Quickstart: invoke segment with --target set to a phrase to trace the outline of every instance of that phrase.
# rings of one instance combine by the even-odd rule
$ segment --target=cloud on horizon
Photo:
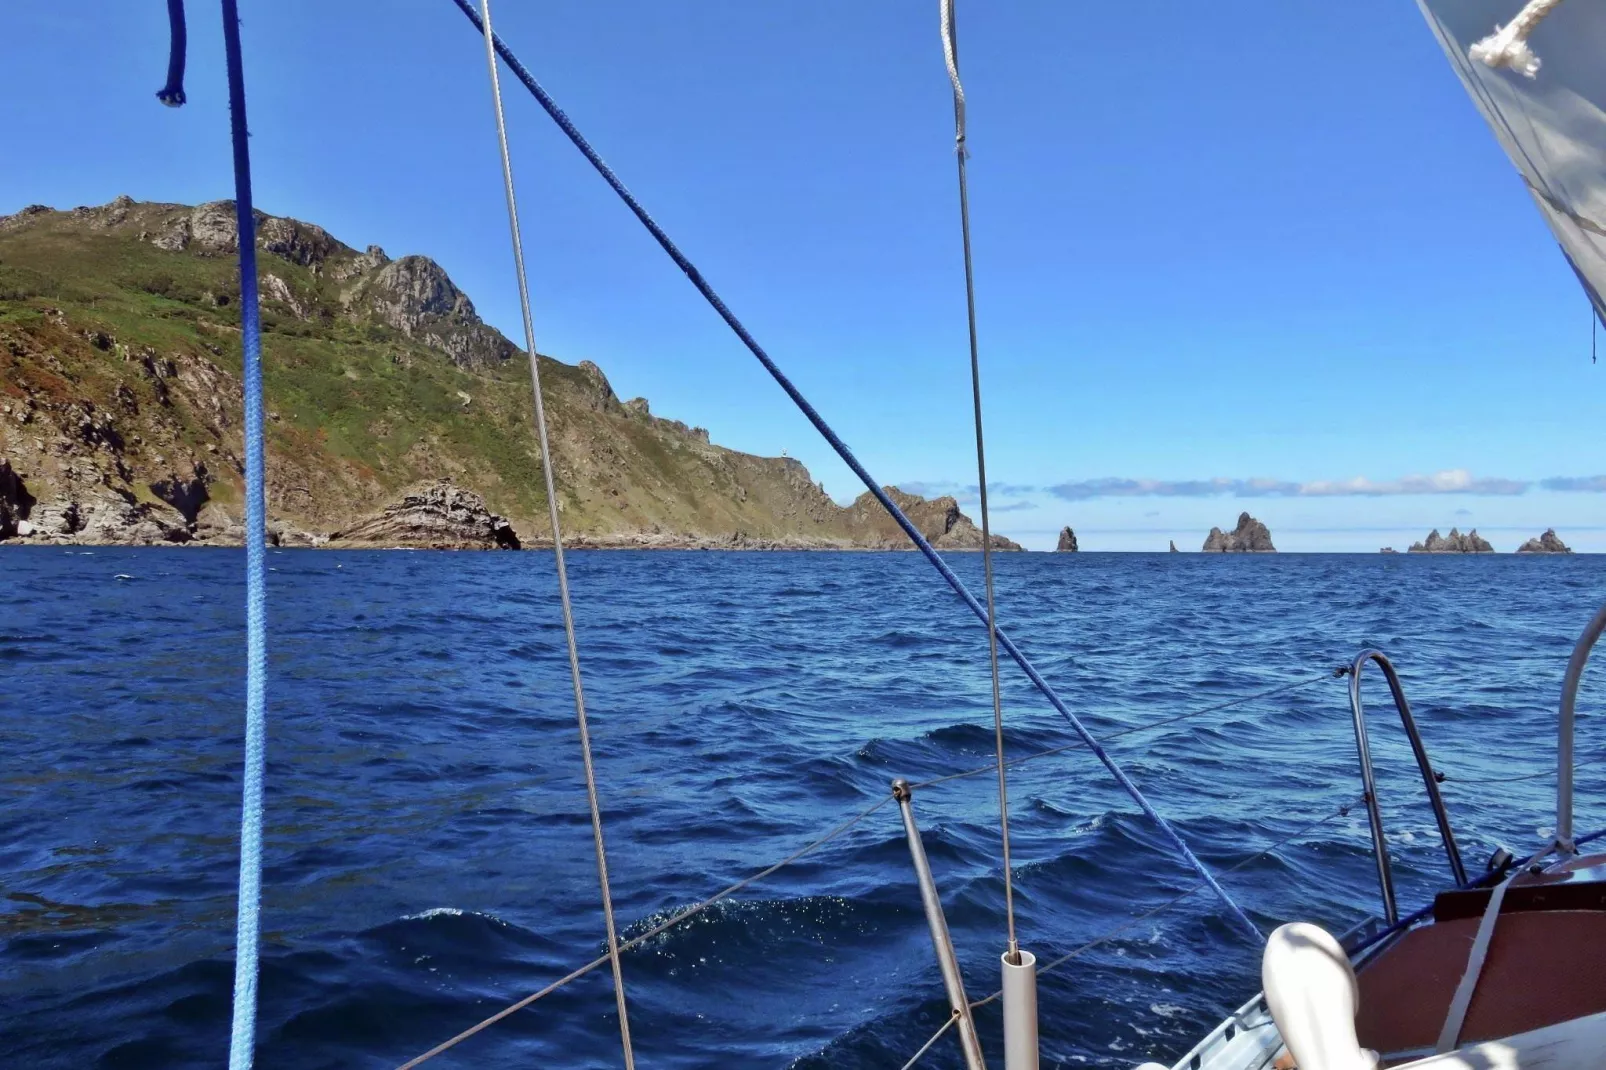
[[[1535,482],[1494,477],[1476,477],[1463,468],[1426,475],[1413,475],[1386,481],[1374,481],[1361,476],[1348,480],[1296,482],[1262,478],[1223,478],[1173,481],[1141,479],[1109,478],[1067,482],[1044,488],[1048,493],[1067,502],[1107,498],[1163,497],[1196,498],[1229,496],[1239,498],[1285,497],[1370,497],[1453,494],[1491,496],[1519,496],[1536,487],[1549,491],[1606,493],[1606,475],[1590,477],[1556,477]]]
[[[992,511],[1014,511],[1032,508],[1034,503],[1020,499],[1045,493],[1059,499],[1074,502],[1114,498],[1314,498],[1455,495],[1512,497],[1538,490],[1553,492],[1606,494],[1606,475],[1550,477],[1538,481],[1476,476],[1465,469],[1448,469],[1428,475],[1410,475],[1391,480],[1375,481],[1362,476],[1343,480],[1288,481],[1262,477],[1167,480],[1108,477],[1041,486],[997,482],[989,484],[989,496],[1016,500],[992,505]],[[978,485],[946,481],[910,481],[898,484],[904,491],[928,497],[952,495],[964,506],[977,505]]]

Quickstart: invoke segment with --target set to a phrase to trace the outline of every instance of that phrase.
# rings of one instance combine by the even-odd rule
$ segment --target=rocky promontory
[[[1079,545],[1075,534],[1071,526],[1065,526],[1060,531],[1056,548],[1056,552],[1079,552]]]
[[[431,486],[415,490],[377,514],[329,536],[329,543],[347,547],[414,547],[424,549],[521,549],[521,542],[508,520],[488,510],[481,496],[443,480]]]
[[[1528,540],[1519,547],[1516,553],[1542,553],[1569,554],[1574,552],[1563,543],[1552,528],[1545,531],[1542,535]]]
[[[1267,526],[1244,511],[1238,519],[1235,529],[1229,533],[1225,533],[1219,528],[1212,528],[1202,548],[1202,552],[1230,552],[1271,553],[1276,552]]]
[[[1437,529],[1433,529],[1424,541],[1413,543],[1407,552],[1416,553],[1491,553],[1495,551],[1488,541],[1479,536],[1475,528],[1464,535],[1453,526],[1448,536],[1441,536]]]
[[[485,322],[443,266],[426,257],[348,245],[313,223],[259,213],[255,216],[265,361],[276,371],[265,383],[267,537],[281,545],[375,545],[504,545],[505,532],[485,526],[499,513],[527,546],[550,538],[543,468],[551,467],[568,544],[599,547],[908,549],[908,539],[871,495],[840,505],[796,458],[758,456],[718,446],[706,429],[654,414],[646,399],[621,400],[597,364],[526,354]],[[245,535],[239,293],[234,205],[142,203],[121,196],[107,204],[58,210],[35,205],[0,218],[0,544],[238,545]],[[981,533],[951,496],[933,499],[890,492],[917,528],[941,550],[980,549]],[[530,360],[539,363],[550,441],[546,458],[531,433]],[[480,503],[429,493],[442,477]],[[994,534],[994,548],[1019,548]]]

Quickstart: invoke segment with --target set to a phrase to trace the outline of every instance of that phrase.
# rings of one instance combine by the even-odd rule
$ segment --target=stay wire
[[[1203,864],[1172,823],[1155,808],[1010,637],[991,622],[986,609],[841,438],[764,349],[574,125],[570,119],[501,40],[489,32],[468,0],[451,0],[487,39],[551,118],[660,245],[709,304],[886,511],[963,603],[984,625],[995,630],[997,642],[1056,711],[1083,740],[1091,752],[1161,832],[1182,859],[1210,885],[1237,926],[1260,941],[1265,937]]]
[[[995,726],[1000,824],[1003,862],[1008,955],[1012,964],[1020,962],[1013,897],[1007,783],[997,635],[995,590],[990,523],[972,251],[968,196],[965,97],[959,73],[954,0],[939,0],[944,59],[952,86],[959,200],[977,463],[991,691]]]
[[[489,0],[481,0],[486,55],[493,97],[497,133],[524,332],[529,361],[540,458],[551,523],[555,563],[598,874],[625,1069],[634,1070],[634,1059],[617,930],[615,921],[578,649],[564,553],[553,459],[549,443],[525,263],[499,77]]]

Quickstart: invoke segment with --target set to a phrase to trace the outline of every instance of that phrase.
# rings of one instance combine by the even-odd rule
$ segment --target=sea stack
[[[1056,552],[1078,552],[1079,548],[1077,538],[1071,526],[1065,526],[1060,530]]]
[[[1542,553],[1569,554],[1574,552],[1561,541],[1553,529],[1548,529],[1541,535],[1527,541],[1520,546],[1516,553]]]
[[[1276,553],[1267,527],[1244,511],[1240,516],[1234,530],[1226,534],[1218,528],[1212,528],[1202,548],[1202,552],[1238,553]]]
[[[1464,535],[1453,526],[1448,536],[1441,536],[1436,528],[1432,530],[1425,541],[1412,543],[1408,552],[1415,553],[1494,553],[1492,545],[1486,540],[1480,537],[1475,528]]]
[[[1169,543],[1169,551],[1167,552],[1174,553],[1180,552],[1179,551],[1174,540],[1170,540]]]

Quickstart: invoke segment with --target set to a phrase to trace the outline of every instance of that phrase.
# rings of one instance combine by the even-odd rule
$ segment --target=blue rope
[[[183,85],[187,45],[187,36],[183,0],[167,0],[170,25],[170,51],[168,71],[165,86],[155,94],[161,102],[170,107],[181,107],[186,101]]]
[[[959,597],[986,626],[990,621],[986,610],[838,436],[741,323],[693,265],[605,163],[564,112],[496,34],[491,35],[496,51],[559,127],[622,200],[720,316],[881,504]],[[1157,824],[1189,866],[1195,870],[1227,907],[1237,923],[1259,943],[1265,937],[1211,874],[1169,822],[1161,816],[1003,630],[995,628],[996,640],[1141,809]],[[483,35],[484,25],[468,0],[452,0]]]
[[[263,783],[265,742],[266,650],[266,594],[263,408],[258,285],[244,81],[236,0],[221,0],[226,51],[235,187],[242,323],[246,505],[246,613],[247,639],[246,714],[234,995],[229,1070],[249,1070],[253,1060],[257,1000],[263,824]]]

